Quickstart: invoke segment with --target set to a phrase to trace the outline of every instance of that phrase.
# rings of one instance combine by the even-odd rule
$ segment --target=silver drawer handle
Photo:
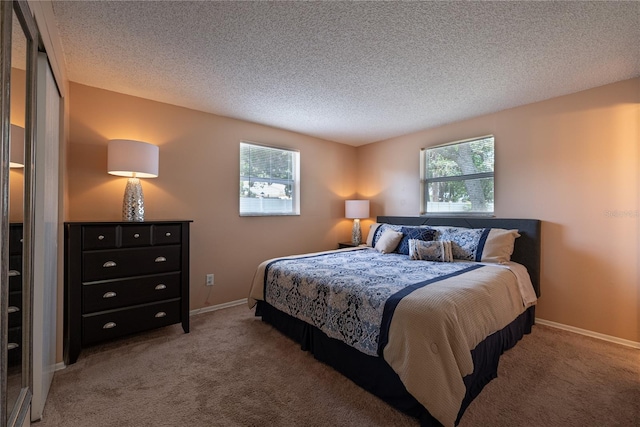
[[[8,309],[8,313],[12,313],[19,312],[20,310],[20,308],[15,306],[9,306]]]
[[[166,232],[165,235],[166,237],[170,237],[171,235],[171,233],[170,232]]]
[[[9,270],[9,274],[8,272],[9,277],[21,276],[19,275],[21,275],[19,271],[15,270]]]
[[[141,236],[137,233],[135,233],[134,236],[134,238],[138,238]]]
[[[23,238],[21,238],[20,241],[20,243],[23,243]]]
[[[117,296],[116,292],[113,292],[112,291],[105,293],[103,296],[103,298],[112,298]]]
[[[110,322],[106,323],[103,327],[103,329],[110,329],[116,327],[116,323],[114,322]]]
[[[161,311],[161,312],[156,313],[155,316],[157,318],[159,318],[166,317],[166,313]]]
[[[112,261],[108,261],[103,264],[104,269],[105,268],[114,267],[116,266],[116,263]]]
[[[99,235],[98,238],[98,240],[102,240],[106,237],[103,235]]]
[[[15,343],[8,343],[7,348],[9,349],[7,350],[12,350],[19,347],[19,344]]]
[[[156,263],[162,262],[166,262],[167,261],[165,257],[161,256],[159,258],[158,256],[155,260]]]
[[[162,290],[166,289],[166,285],[162,284],[159,284],[155,286],[155,290]]]

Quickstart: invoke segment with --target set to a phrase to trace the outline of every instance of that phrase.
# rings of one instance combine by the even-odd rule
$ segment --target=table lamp
[[[356,246],[361,243],[361,236],[360,219],[367,218],[369,217],[369,200],[345,200],[345,218],[354,219],[352,231],[352,244]]]
[[[113,175],[127,177],[128,179],[124,194],[122,214],[123,221],[144,221],[144,199],[142,187],[139,178],[154,178],[158,176],[159,153],[159,147],[145,142],[119,139],[108,141],[108,173]]]

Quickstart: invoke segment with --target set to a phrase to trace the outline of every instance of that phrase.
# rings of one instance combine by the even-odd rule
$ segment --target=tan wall
[[[448,125],[361,147],[358,151],[359,171],[358,192],[371,199],[372,215],[417,215],[419,211],[419,153],[421,148],[487,134],[495,135],[496,158],[495,187],[497,217],[537,218],[542,220],[542,292],[537,313],[540,318],[640,343],[639,191],[640,175],[640,78],[602,87]]]
[[[343,200],[357,193],[371,199],[371,215],[417,215],[419,211],[419,148],[491,133],[496,136],[496,216],[538,218],[543,221],[542,292],[537,314],[541,318],[629,340],[640,342],[640,272],[639,201],[640,79],[635,79],[355,148],[289,132],[75,84],[70,89],[70,125],[68,170],[68,220],[119,220],[125,179],[106,174],[106,146],[108,139],[123,138],[138,139],[160,145],[160,177],[143,181],[148,219],[193,219],[191,251],[191,309],[245,298],[256,264],[269,257],[333,248],[338,241],[349,240],[351,222],[343,219]],[[240,218],[237,205],[238,145],[240,139],[300,149],[302,166],[301,217]],[[204,273],[215,273],[217,285],[210,289],[204,285]],[[365,231],[370,220],[362,222]]]
[[[17,68],[11,68],[11,100],[10,123],[24,128],[26,108],[25,103],[26,91],[26,75],[25,71]],[[9,222],[23,223],[24,197],[24,168],[14,168],[10,170]]]
[[[111,139],[132,139],[145,141],[160,146],[159,178],[142,180],[147,219],[192,219],[191,248],[191,309],[247,298],[254,271],[260,262],[273,257],[336,248],[339,241],[349,240],[351,223],[344,218],[344,200],[354,195],[356,178],[356,148],[273,128],[71,83],[70,88],[70,123],[68,169],[68,220],[120,220],[123,194],[127,179],[107,174],[107,142]],[[240,139],[300,150],[301,161],[301,215],[284,217],[239,217],[239,145]],[[215,273],[215,286],[205,287],[205,273]]]

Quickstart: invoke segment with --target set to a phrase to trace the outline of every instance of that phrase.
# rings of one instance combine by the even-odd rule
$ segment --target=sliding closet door
[[[0,2],[0,233],[1,240],[0,251],[0,346],[0,426],[16,427],[29,424],[30,416],[32,373],[32,331],[33,257],[35,165],[36,66],[39,35],[35,21],[26,0]],[[13,196],[9,188],[11,163],[15,166],[22,165],[20,176],[23,190],[21,194],[21,213],[9,224]],[[14,162],[10,162],[11,147],[18,150],[19,158]]]
[[[57,277],[58,233],[59,229],[58,218],[59,151],[60,129],[60,114],[61,98],[45,53],[39,53],[37,69],[38,73],[37,90],[37,131],[36,154],[35,210],[33,314],[33,392],[31,414],[32,422],[41,419],[46,399],[53,377],[56,361]]]

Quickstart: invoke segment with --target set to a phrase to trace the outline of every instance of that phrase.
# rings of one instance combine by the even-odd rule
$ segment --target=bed
[[[535,320],[535,303],[540,294],[540,221],[525,219],[442,217],[399,217],[381,216],[372,230],[369,244],[375,246],[394,232],[402,237],[403,254],[385,253],[368,246],[280,258],[263,262],[257,269],[250,294],[249,307],[256,306],[256,315],[299,343],[317,359],[329,365],[362,387],[398,409],[419,419],[422,426],[457,425],[468,406],[487,383],[496,377],[500,355],[530,332]],[[406,245],[411,239],[410,255],[415,255],[421,239],[427,241],[436,240],[453,241],[455,262],[413,261],[406,253]],[[514,235],[505,262],[505,235]]]

